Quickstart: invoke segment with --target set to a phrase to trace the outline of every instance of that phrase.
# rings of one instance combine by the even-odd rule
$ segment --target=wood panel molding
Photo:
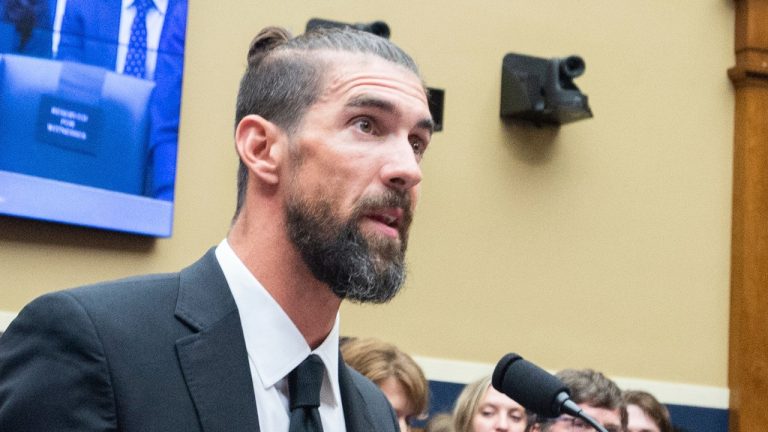
[[[734,432],[763,431],[768,423],[768,410],[764,409],[768,397],[768,0],[735,0],[736,9],[735,24],[735,53],[736,65],[727,72],[735,88],[733,203],[732,228],[730,329],[729,334],[729,364],[730,410],[729,431]]]

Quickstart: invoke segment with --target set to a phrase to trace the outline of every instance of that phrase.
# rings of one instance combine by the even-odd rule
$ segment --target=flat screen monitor
[[[187,0],[57,0],[0,0],[0,214],[51,221],[159,237],[168,237],[172,234],[173,204],[187,11]]]

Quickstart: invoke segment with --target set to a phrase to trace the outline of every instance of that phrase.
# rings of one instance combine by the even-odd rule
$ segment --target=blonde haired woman
[[[512,399],[494,389],[491,385],[491,377],[487,376],[466,386],[458,397],[454,410],[454,420],[455,432],[524,432],[528,424],[528,417],[524,408]]]

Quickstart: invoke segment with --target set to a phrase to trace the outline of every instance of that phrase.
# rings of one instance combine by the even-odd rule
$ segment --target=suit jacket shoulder
[[[55,430],[60,431],[82,431],[139,430],[130,425],[153,417],[161,422],[169,416],[162,412],[163,404],[151,403],[168,399],[167,394],[184,395],[188,392],[179,377],[174,341],[191,333],[186,326],[173,319],[178,287],[179,274],[168,274],[121,280],[48,294],[36,299],[23,309],[0,340],[0,430],[27,431]],[[197,423],[193,405],[174,402],[174,409],[181,410],[174,418],[178,423],[165,430],[197,430]]]
[[[55,293],[41,297],[25,307],[0,339],[0,429],[18,431],[52,430],[73,431],[108,431],[117,429],[115,402],[109,372],[104,362],[105,354],[99,341],[99,336],[82,306],[69,295],[62,293]],[[64,409],[53,409],[57,404]]]
[[[114,70],[116,65],[119,30],[122,4],[121,0],[67,0],[61,26],[61,38],[58,48],[57,59],[77,62],[102,67],[109,70]]]
[[[26,306],[0,339],[0,430],[16,431],[195,431],[258,430],[252,383],[237,309],[212,250],[199,261],[181,272],[126,279],[44,295]]]

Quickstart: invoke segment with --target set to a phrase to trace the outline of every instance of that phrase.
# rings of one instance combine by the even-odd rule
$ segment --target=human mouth
[[[372,222],[374,229],[388,237],[395,238],[399,237],[399,230],[403,220],[403,210],[399,208],[386,208],[384,209],[378,209],[365,213],[365,218]]]

